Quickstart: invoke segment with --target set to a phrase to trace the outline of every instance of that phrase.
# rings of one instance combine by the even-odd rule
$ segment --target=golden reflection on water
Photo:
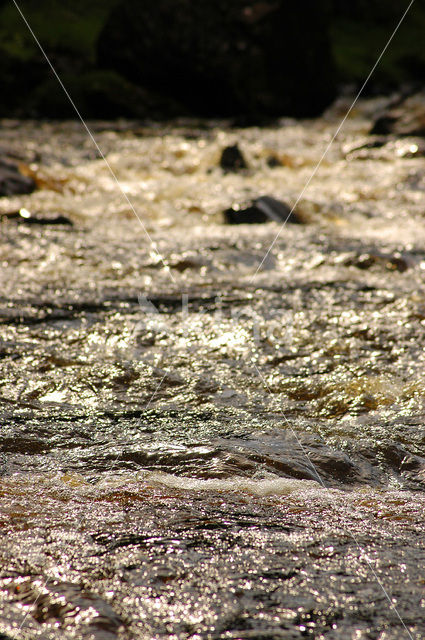
[[[290,122],[279,128],[224,130],[213,126],[199,132],[200,138],[186,139],[177,125],[162,135],[160,130],[155,133],[99,131],[96,137],[119,181],[149,228],[154,223],[169,227],[220,222],[222,210],[259,192],[271,193],[278,198],[294,200],[320,157],[335,127],[337,112],[330,111],[327,119],[302,123]],[[5,129],[2,134],[5,141],[21,153],[24,148],[29,159],[28,170],[43,188],[28,196],[2,199],[0,210],[5,211],[24,207],[31,212],[44,211],[61,212],[80,222],[86,220],[104,220],[111,216],[132,216],[104,162],[99,159],[91,159],[84,132],[68,124],[46,124],[41,128],[29,123],[17,128]],[[360,106],[355,115],[348,120],[336,143],[331,149],[300,207],[313,219],[334,215],[339,202],[378,201],[381,207],[391,194],[391,210],[399,210],[403,200],[412,194],[394,190],[395,183],[403,181],[407,170],[420,166],[417,143],[411,140],[391,142],[378,149],[364,149],[365,159],[357,152],[346,151],[351,147],[360,146],[369,123]],[[223,174],[217,166],[221,149],[237,142],[247,159],[249,169],[239,174]],[[40,160],[30,161],[35,148]],[[276,161],[272,169],[268,161],[272,155]],[[420,204],[410,200],[409,206],[417,208]],[[340,177],[343,173],[344,179],[342,190]],[[69,167],[63,164],[64,156]],[[373,161],[373,171],[368,164]]]

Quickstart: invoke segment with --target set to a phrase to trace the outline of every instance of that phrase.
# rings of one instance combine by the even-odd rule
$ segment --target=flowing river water
[[[296,207],[301,224],[227,225],[222,211],[266,194],[294,205],[350,104],[341,99],[322,118],[312,121],[283,120],[270,126],[238,128],[229,123],[184,121],[163,125],[126,122],[89,124],[125,195],[79,123],[1,122],[0,148],[37,181],[38,189],[30,195],[1,198],[0,389],[0,639],[248,639],[295,638],[400,640],[425,637],[424,547],[425,431],[424,335],[425,331],[425,169],[421,139],[368,136],[372,120],[384,99],[362,101],[351,114]],[[226,172],[219,167],[221,150],[236,143],[243,152],[248,168]]]

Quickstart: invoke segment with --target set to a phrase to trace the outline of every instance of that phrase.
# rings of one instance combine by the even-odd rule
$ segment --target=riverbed
[[[360,101],[323,157],[351,101],[342,98],[318,120],[283,120],[260,127],[239,127],[230,122],[181,120],[166,124],[121,121],[87,123],[97,145],[78,122],[1,121],[0,146],[39,186],[31,195],[0,198],[1,231],[0,448],[0,638],[156,639],[281,638],[419,639],[425,635],[423,518],[425,479],[424,377],[425,291],[424,146],[419,138],[368,135],[374,117],[386,98]],[[298,222],[228,225],[223,212],[267,194],[296,208]],[[224,171],[219,162],[224,148],[237,144],[247,166]]]

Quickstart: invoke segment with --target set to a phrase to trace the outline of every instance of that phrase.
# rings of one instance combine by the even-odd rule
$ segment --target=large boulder
[[[98,42],[98,64],[103,68],[113,69],[139,85],[169,97],[183,104],[194,114],[214,116],[240,115],[269,116],[283,115],[312,116],[319,114],[335,96],[334,76],[326,23],[325,0],[301,0],[296,3],[287,3],[282,0],[195,0],[124,0],[115,7],[101,32]]]

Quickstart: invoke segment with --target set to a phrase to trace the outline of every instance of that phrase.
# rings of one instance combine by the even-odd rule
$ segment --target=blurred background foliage
[[[363,83],[376,60],[409,3],[404,0],[331,0],[329,4],[330,16],[330,37],[340,83]],[[374,74],[369,90],[379,91],[393,88],[405,83],[423,83],[425,79],[425,49],[424,45],[425,25],[425,0],[415,0],[399,30],[387,50]]]
[[[147,111],[141,104],[155,109],[159,103],[162,109],[166,103],[157,96],[153,97],[114,69],[100,69],[97,62],[97,44],[99,36],[113,9],[121,0],[22,0],[19,4],[27,19],[81,110],[89,117],[144,117]],[[62,96],[37,46],[12,1],[0,0],[0,116],[46,117],[72,117],[73,113]],[[359,86],[365,79],[408,4],[407,0],[317,0],[326,17],[330,46],[336,70],[335,79],[336,91],[348,85]],[[416,0],[406,19],[377,69],[366,92],[388,92],[405,84],[422,85],[425,77],[425,0]],[[300,46],[308,46],[309,33],[304,33],[300,23]],[[179,109],[171,101],[169,107],[163,109],[165,116],[174,115]]]
[[[21,9],[35,33],[47,51],[62,51],[75,54],[90,63],[95,64],[95,44],[100,31],[113,6],[117,4],[117,0],[74,0],[70,2],[66,0],[27,0],[18,3]],[[38,48],[15,6],[11,0],[3,0],[0,4],[0,52],[26,62],[39,54]]]

